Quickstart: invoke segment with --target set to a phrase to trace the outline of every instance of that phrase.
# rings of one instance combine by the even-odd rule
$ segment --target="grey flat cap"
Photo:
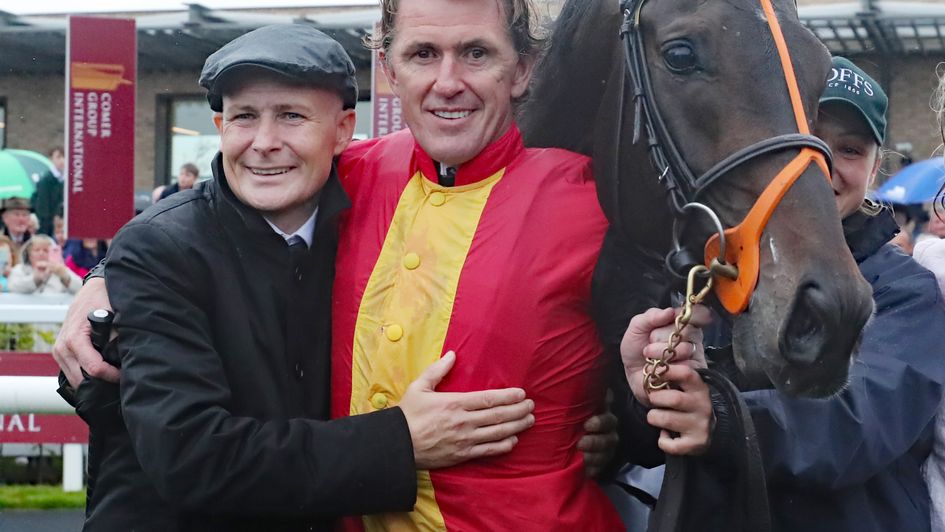
[[[262,27],[234,39],[207,58],[198,83],[209,91],[207,97],[212,110],[222,112],[222,97],[219,84],[224,75],[240,67],[248,66],[261,67],[317,87],[337,90],[343,101],[345,108],[354,108],[358,92],[353,62],[339,43],[317,29],[301,24],[282,24]]]

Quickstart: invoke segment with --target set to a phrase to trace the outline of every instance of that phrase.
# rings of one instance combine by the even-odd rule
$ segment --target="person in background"
[[[933,208],[924,232],[916,238],[916,244],[917,243],[927,240],[945,239],[945,214],[941,210],[937,211]],[[942,197],[937,199],[940,204],[942,201]]]
[[[14,253],[12,241],[4,235],[0,235],[0,291],[4,292],[8,291],[8,279],[12,269],[18,262],[16,253]]]
[[[38,220],[38,232],[52,237],[54,233],[54,216],[63,216],[65,154],[62,146],[55,146],[47,152],[54,167],[42,175],[36,185],[32,200]]]
[[[68,268],[81,277],[85,277],[88,272],[105,257],[108,247],[104,240],[88,239],[69,239],[63,247],[63,255],[65,259],[65,263]]]
[[[191,163],[185,163],[180,169],[177,182],[164,188],[160,194],[158,200],[164,199],[173,194],[183,190],[187,190],[192,188],[199,177],[199,170],[195,164]]]
[[[67,241],[65,237],[64,227],[65,227],[64,219],[61,215],[56,215],[53,219],[53,238],[60,246],[64,247]]]
[[[912,255],[914,247],[913,236],[913,231],[915,227],[915,222],[911,221],[899,220],[897,216],[897,222],[900,227],[900,231],[890,240],[890,244],[897,246],[907,255]]]
[[[66,267],[62,258],[61,250],[51,238],[45,235],[36,235],[24,245],[21,258],[22,263],[13,267],[8,280],[9,291],[17,293],[32,294],[67,293],[76,293],[82,285],[82,279]]]
[[[164,191],[167,187],[166,185],[159,185],[152,190],[151,195],[152,204],[156,203],[160,200],[162,195]]]
[[[13,197],[4,199],[0,203],[0,219],[3,225],[3,234],[9,238],[13,245],[14,254],[19,254],[23,245],[30,240],[32,234],[29,229],[31,205],[29,199]]]
[[[28,228],[30,233],[34,235],[39,234],[39,220],[35,212],[29,214]]]
[[[931,503],[931,518],[932,532],[945,532],[945,399],[939,407],[935,425],[935,436],[932,451],[923,466],[923,471],[929,491]],[[945,186],[943,186],[933,203],[928,224],[929,236],[916,242],[913,256],[916,261],[935,275],[940,291],[945,295]],[[932,98],[933,105],[942,134],[945,143],[945,74],[940,74],[938,86]]]

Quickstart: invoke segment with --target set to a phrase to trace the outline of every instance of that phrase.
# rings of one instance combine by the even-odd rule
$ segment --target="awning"
[[[922,2],[911,2],[888,0],[801,6],[798,11],[800,19],[809,28],[826,44],[831,53],[849,56],[866,53],[929,55],[939,55],[945,53],[945,5]]]
[[[370,64],[370,53],[360,42],[380,16],[379,8],[354,9],[303,18],[281,15],[212,10],[197,4],[190,4],[187,11],[164,13],[136,17],[138,32],[138,69],[144,71],[200,70],[207,56],[236,37],[261,26],[280,23],[295,23],[308,24],[329,34],[343,45],[359,68]],[[64,68],[67,18],[56,18],[17,16],[0,11],[0,74],[29,74],[62,72]]]

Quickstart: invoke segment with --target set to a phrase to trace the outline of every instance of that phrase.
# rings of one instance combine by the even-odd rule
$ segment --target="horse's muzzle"
[[[844,386],[847,380],[850,359],[863,327],[871,314],[873,306],[870,287],[861,279],[852,279],[838,282],[835,277],[829,283],[810,278],[804,281],[797,291],[789,314],[780,331],[778,342],[778,347],[785,366],[780,369],[780,380],[785,391],[809,397],[824,397],[835,393]]]

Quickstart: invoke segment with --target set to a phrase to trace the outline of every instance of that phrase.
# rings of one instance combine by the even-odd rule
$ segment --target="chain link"
[[[694,306],[702,302],[712,290],[714,276],[712,270],[703,265],[697,265],[690,269],[688,274],[686,295],[683,310],[676,316],[674,329],[659,359],[647,357],[644,366],[644,390],[648,394],[656,390],[668,388],[669,383],[662,378],[668,370],[670,363],[676,358],[676,350],[682,339],[682,331],[691,320]],[[706,279],[705,285],[696,292],[696,282],[698,278]]]

